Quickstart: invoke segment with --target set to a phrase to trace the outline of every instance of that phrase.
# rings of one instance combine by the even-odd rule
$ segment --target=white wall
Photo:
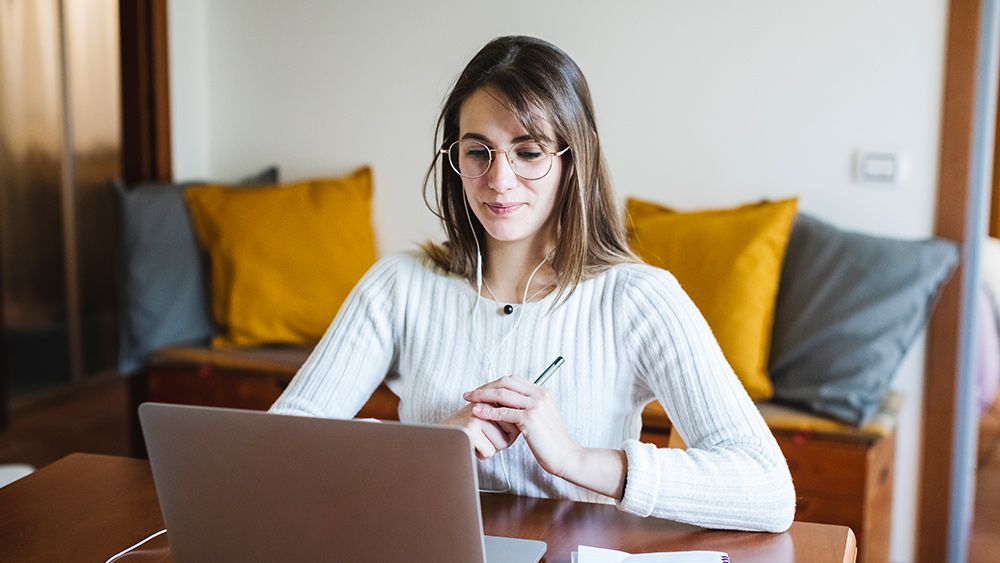
[[[932,233],[946,8],[945,0],[848,0],[824,3],[778,0],[738,3],[637,0],[618,2],[566,0],[484,3],[430,0],[405,9],[390,1],[170,0],[172,122],[175,178],[234,178],[275,162],[286,179],[341,173],[365,162],[374,166],[376,221],[381,253],[398,251],[439,232],[420,195],[421,180],[433,153],[433,124],[450,84],[477,49],[494,36],[517,33],[541,36],[566,50],[588,75],[611,168],[620,195],[637,195],[683,208],[730,205],[764,197],[800,196],[800,208],[842,226],[890,236],[923,237]],[[923,362],[923,342],[908,356],[896,384],[909,395],[899,429],[892,551],[894,561],[911,561],[914,500]],[[852,153],[863,148],[898,150],[909,162],[908,178],[893,190],[854,185],[850,176]]]
[[[177,178],[209,178],[211,156],[206,148],[212,145],[210,141],[208,70],[206,3],[199,0],[171,0],[168,4],[168,25],[170,101],[173,176]]]

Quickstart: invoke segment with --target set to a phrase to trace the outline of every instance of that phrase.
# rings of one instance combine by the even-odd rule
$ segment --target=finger
[[[476,404],[473,408],[472,414],[476,417],[485,420],[511,423],[519,426],[522,423],[525,411],[506,407],[498,407],[482,404]]]
[[[474,390],[478,390],[487,388],[491,386],[495,386],[495,385],[498,380],[494,380],[483,384],[475,388]]]
[[[489,382],[478,387],[477,390],[491,388],[508,388],[526,394],[532,390],[540,387],[531,384],[526,378],[511,374]]]
[[[489,403],[509,407],[521,409],[526,409],[533,406],[534,402],[530,397],[509,388],[503,387],[494,387],[468,392],[462,395],[467,401],[477,403]]]
[[[485,424],[491,424],[496,426],[506,437],[507,445],[513,444],[521,433],[520,427],[512,423],[500,421],[481,421]],[[486,405],[490,407],[494,405]],[[483,419],[475,419],[479,421]],[[472,405],[474,409],[475,404]]]
[[[508,375],[503,377],[493,380],[479,386],[474,390],[479,390],[483,389],[500,387],[504,386],[504,380],[518,377],[513,375]]]
[[[544,390],[543,387],[536,385],[524,378],[516,375],[508,375],[497,380],[489,387],[506,388],[526,396],[536,396],[539,392]]]
[[[497,451],[497,449],[481,430],[476,428],[470,428],[473,438],[473,443],[476,453],[477,459],[484,460],[493,456]]]
[[[520,429],[515,425],[511,423],[507,422],[499,421],[494,421],[497,426],[508,435],[509,442],[512,443],[520,433]]]
[[[510,446],[511,442],[506,433],[493,423],[488,421],[481,421],[480,425],[482,431],[485,436],[491,443],[491,444],[497,452]]]
[[[521,433],[520,427],[512,423],[500,421],[487,421],[476,418],[485,424],[491,424],[497,427],[506,437],[506,441],[508,445],[513,444]],[[474,408],[475,404],[469,405]],[[494,405],[486,405],[490,407]]]

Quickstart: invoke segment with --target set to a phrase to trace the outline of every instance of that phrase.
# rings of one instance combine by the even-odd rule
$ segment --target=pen
[[[534,385],[544,385],[546,382],[564,362],[564,358],[562,356],[558,356],[534,381]]]

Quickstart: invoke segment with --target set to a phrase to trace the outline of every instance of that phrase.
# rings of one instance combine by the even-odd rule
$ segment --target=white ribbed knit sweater
[[[353,290],[319,344],[271,410],[278,413],[337,418],[352,418],[383,379],[400,400],[399,415],[401,422],[438,423],[465,405],[461,394],[494,379],[472,325],[489,353],[510,333],[493,358],[498,376],[515,374],[532,379],[560,354],[567,362],[546,384],[555,394],[569,434],[582,446],[625,450],[628,464],[625,491],[618,508],[637,515],[661,517],[711,528],[784,531],[794,518],[794,492],[787,464],[767,426],[733,372],[701,314],[669,272],[642,264],[619,265],[579,285],[569,299],[554,309],[555,293],[508,316],[501,312],[500,305],[484,298],[474,316],[477,293],[466,279],[444,273],[415,252],[379,259]],[[501,454],[506,461],[513,494],[609,503],[613,500],[548,474],[539,466],[522,438]],[[642,407],[655,398],[660,401],[689,449],[662,449],[638,441]],[[495,456],[479,463],[480,486],[488,490],[506,487],[501,461]],[[520,314],[524,316],[514,333],[510,332]]]

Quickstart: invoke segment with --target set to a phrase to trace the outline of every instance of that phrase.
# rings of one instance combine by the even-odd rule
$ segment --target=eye
[[[520,160],[527,162],[535,161],[542,158],[546,154],[542,146],[537,143],[526,143],[517,145],[514,149],[516,157]]]
[[[470,148],[465,151],[465,156],[468,158],[478,160],[489,160],[489,151],[484,148],[479,147],[477,148]]]
[[[485,145],[477,141],[466,140],[460,143],[460,154],[463,159],[486,162],[490,160],[490,149]]]

